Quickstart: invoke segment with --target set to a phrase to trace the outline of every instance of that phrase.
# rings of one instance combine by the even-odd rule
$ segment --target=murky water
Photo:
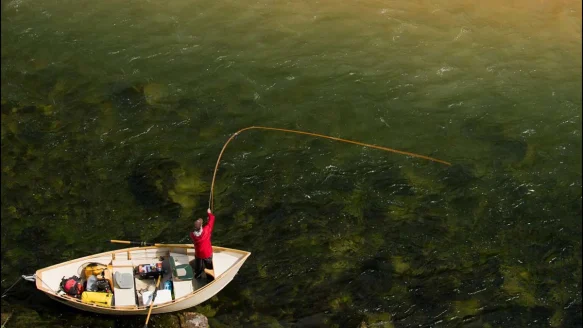
[[[581,302],[581,108],[582,102],[581,3],[576,1],[316,1],[282,2],[256,1],[12,1],[2,2],[2,290],[6,290],[18,276],[48,265],[114,248],[107,239],[185,242],[194,217],[205,213],[215,161],[225,140],[241,127],[258,125],[305,130],[424,154],[452,162],[452,167],[361,147],[275,132],[248,131],[235,138],[224,155],[215,190],[216,230],[213,243],[254,253],[235,280],[215,298],[195,309],[208,315],[212,327],[356,327],[363,321],[381,327],[581,327]],[[143,318],[111,318],[82,313],[54,303],[23,282],[8,293],[2,302],[16,311],[7,327],[141,327]],[[154,326],[164,327],[174,316],[155,317]]]

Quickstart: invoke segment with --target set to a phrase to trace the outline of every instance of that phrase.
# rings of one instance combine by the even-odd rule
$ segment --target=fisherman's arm
[[[213,213],[212,213],[210,208],[207,209],[208,217],[208,223],[207,225],[209,229],[209,231],[212,231],[214,227],[215,219],[215,217]]]

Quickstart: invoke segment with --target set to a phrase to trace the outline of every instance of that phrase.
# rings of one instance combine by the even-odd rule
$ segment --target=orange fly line
[[[252,126],[241,129],[236,132],[227,140],[222,149],[217,160],[214,171],[211,186],[209,201],[209,208],[212,209],[214,199],[213,195],[216,175],[217,173],[221,158],[228,144],[238,135],[242,132],[253,129],[277,131],[291,133],[306,135],[314,137],[323,138],[343,142],[381,150],[391,152],[408,156],[420,158],[450,166],[450,162],[445,161],[427,156],[380,146],[334,137],[320,134],[288,129],[277,128],[258,126]]]

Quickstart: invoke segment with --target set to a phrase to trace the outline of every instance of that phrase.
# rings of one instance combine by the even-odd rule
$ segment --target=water
[[[194,309],[207,315],[212,327],[301,327],[316,326],[357,327],[362,321],[387,327],[517,327],[581,327],[581,295],[581,2],[572,1],[493,1],[473,4],[465,1],[253,2],[168,1],[14,1],[2,2],[2,288],[4,292],[18,276],[52,264],[118,247],[104,242],[109,239],[185,242],[194,217],[204,215],[215,161],[225,140],[238,129],[252,125],[299,129],[419,153],[452,162],[452,167],[351,145],[274,132],[244,131],[226,149],[217,177],[215,193],[216,230],[214,244],[253,252],[235,280],[212,300]],[[7,327],[141,327],[143,318],[96,317],[55,303],[22,282],[2,302],[16,312]],[[155,316],[153,325],[163,327],[176,316]]]

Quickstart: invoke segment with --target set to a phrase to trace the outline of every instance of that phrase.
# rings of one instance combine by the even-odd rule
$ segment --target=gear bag
[[[75,275],[71,277],[67,278],[63,277],[60,286],[63,291],[67,294],[74,297],[79,298],[83,292],[83,285],[80,278]]]

